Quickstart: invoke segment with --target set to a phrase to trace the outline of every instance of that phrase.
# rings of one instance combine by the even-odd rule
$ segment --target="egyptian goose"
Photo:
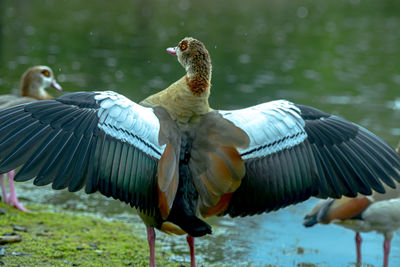
[[[310,107],[283,100],[274,101],[243,109],[228,111],[212,110],[208,103],[211,75],[211,61],[208,52],[201,42],[192,38],[184,38],[176,48],[168,48],[168,52],[177,56],[178,60],[186,70],[186,75],[163,91],[142,101],[138,104],[115,92],[81,92],[66,94],[56,99],[14,107],[0,112],[0,171],[5,172],[22,165],[15,181],[24,181],[34,178],[34,185],[52,184],[53,189],[67,188],[72,192],[85,187],[86,193],[99,192],[106,196],[124,201],[137,209],[147,226],[148,240],[151,245],[155,237],[153,226],[163,231],[181,234],[187,233],[191,252],[191,265],[195,267],[193,237],[211,233],[211,227],[199,218],[200,213],[204,218],[215,215],[246,216],[275,210],[307,199],[312,196],[327,197],[355,196],[359,193],[371,195],[372,191],[384,192],[383,183],[393,187],[394,180],[399,181],[400,159],[393,149],[376,136],[360,126]],[[155,266],[154,249],[150,246],[150,266]]]
[[[374,192],[371,196],[360,196],[356,198],[343,197],[340,199],[329,199],[319,201],[309,214],[305,216],[303,224],[307,227],[311,227],[318,223],[323,224],[335,223],[336,224],[352,230],[356,232],[355,239],[356,244],[357,264],[361,265],[362,260],[361,251],[361,244],[362,240],[360,232],[368,232],[375,231],[384,235],[384,241],[383,245],[384,253],[383,267],[388,267],[391,242],[395,231],[400,228],[400,190],[398,183],[396,189],[385,187],[387,193],[383,194]]]
[[[53,97],[46,92],[46,88],[51,87],[59,91],[63,90],[59,84],[58,84],[50,67],[46,66],[34,66],[25,71],[21,79],[20,91],[20,95],[6,94],[8,95],[0,95],[0,109],[3,109],[21,104],[32,102],[39,100],[51,99]],[[8,196],[3,177],[4,174],[0,174],[0,183],[2,190],[4,202],[23,211],[28,211],[18,200],[13,182],[14,170],[10,170],[7,175],[9,182],[10,193]]]

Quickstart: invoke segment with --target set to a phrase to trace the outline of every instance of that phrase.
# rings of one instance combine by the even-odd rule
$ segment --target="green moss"
[[[51,212],[48,207],[28,206],[32,213],[24,213],[9,207],[1,203],[0,207],[6,210],[5,214],[0,216],[0,235],[14,233],[23,237],[21,242],[4,244],[0,246],[0,264],[7,266],[148,266],[148,249],[147,240],[136,237],[133,232],[133,227],[127,223],[105,220],[91,216],[73,215],[66,213]],[[159,251],[157,255],[157,262],[159,266],[175,266],[179,264],[168,262],[169,255]],[[14,230],[14,225],[25,227],[27,232]]]

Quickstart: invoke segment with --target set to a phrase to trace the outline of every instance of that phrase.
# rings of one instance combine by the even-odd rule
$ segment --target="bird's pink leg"
[[[4,174],[0,174],[0,183],[2,191],[3,202],[6,203],[7,203],[8,197],[8,196],[4,180]]]
[[[18,200],[16,193],[15,187],[13,179],[15,174],[14,170],[13,170],[8,173],[8,179],[10,191],[10,194],[7,200],[7,202],[9,205],[14,207],[24,212],[29,212]]]
[[[195,238],[189,235],[187,235],[186,239],[190,249],[191,266],[192,267],[196,267],[195,256],[195,248],[194,244]]]
[[[148,243],[149,245],[150,255],[150,259],[149,266],[152,267],[156,267],[155,252],[155,242],[156,236],[154,228],[146,226]]]
[[[356,244],[357,261],[357,266],[360,266],[362,258],[361,255],[361,248],[362,238],[359,232],[356,232],[355,240]]]
[[[391,247],[391,238],[386,238],[386,237],[385,235],[384,246],[384,260],[383,267],[388,267],[389,259],[389,255]]]

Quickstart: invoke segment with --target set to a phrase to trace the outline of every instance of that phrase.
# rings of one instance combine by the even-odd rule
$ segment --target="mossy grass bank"
[[[38,206],[27,206],[33,212],[25,213],[0,203],[1,214],[0,221],[0,243],[0,265],[9,266],[148,266],[148,249],[147,240],[135,236],[132,225],[124,222],[106,220],[93,216],[71,214],[66,212],[54,212],[50,207]],[[170,263],[168,254],[159,249],[156,257],[159,266],[178,266],[178,263]],[[18,242],[6,242],[13,240]]]

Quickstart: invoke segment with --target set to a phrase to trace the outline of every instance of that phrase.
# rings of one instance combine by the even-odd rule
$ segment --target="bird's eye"
[[[187,41],[182,41],[179,45],[179,47],[181,51],[185,51],[187,48]]]
[[[43,70],[42,73],[45,77],[50,77],[50,72],[47,70]]]

